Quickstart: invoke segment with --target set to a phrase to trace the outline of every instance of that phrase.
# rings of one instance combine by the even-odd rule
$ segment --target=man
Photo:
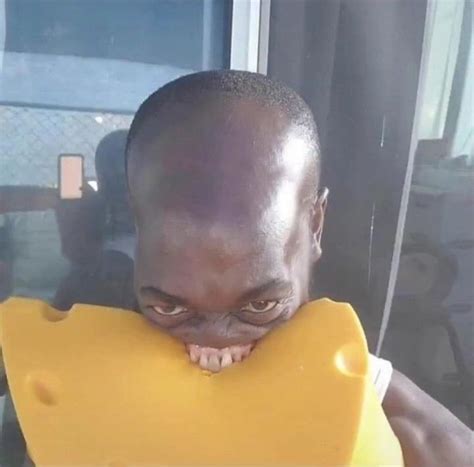
[[[98,144],[95,155],[95,163],[98,185],[98,192],[104,203],[106,220],[105,225],[104,250],[121,252],[132,260],[135,248],[135,227],[128,203],[127,188],[124,159],[128,130],[120,129],[107,134]]]
[[[186,343],[191,360],[208,370],[217,371],[248,356],[254,344],[273,328],[292,318],[302,304],[310,300],[309,289],[311,269],[321,256],[321,241],[328,190],[318,189],[320,155],[316,126],[310,110],[297,94],[261,75],[231,71],[213,71],[186,76],[166,85],[148,98],[138,110],[129,133],[127,149],[127,165],[131,204],[135,214],[138,236],[135,270],[136,293],[142,312],[154,323]],[[471,463],[472,433],[448,411],[396,371],[392,376],[383,403],[385,413],[401,443],[407,466],[463,466]]]
[[[53,304],[59,310],[68,310],[76,303],[86,303],[124,308],[135,308],[133,288],[133,256],[135,248],[135,229],[128,202],[125,168],[125,149],[128,130],[115,130],[104,137],[98,144],[95,155],[95,162],[98,185],[98,192],[84,193],[83,199],[63,204],[57,211],[61,229],[64,254],[71,260],[72,268],[58,288]]]

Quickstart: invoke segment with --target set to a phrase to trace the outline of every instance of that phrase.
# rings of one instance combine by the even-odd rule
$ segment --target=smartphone
[[[59,195],[60,199],[70,200],[81,199],[83,195],[84,179],[84,157],[80,154],[61,154],[58,158],[58,179]]]

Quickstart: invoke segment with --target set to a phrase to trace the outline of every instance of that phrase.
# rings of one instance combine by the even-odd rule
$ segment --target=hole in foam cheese
[[[58,404],[60,397],[60,387],[61,385],[60,378],[47,372],[34,371],[26,375],[25,382],[27,387],[26,390],[30,392],[32,397],[36,400],[31,403],[38,402],[47,406],[52,406]]]
[[[15,405],[31,456],[37,465],[232,465],[402,465],[400,449],[366,376],[368,360],[365,338],[357,318],[350,306],[322,300],[306,305],[287,323],[271,333],[258,344],[248,359],[210,377],[190,362],[182,344],[153,327],[140,315],[101,307],[77,305],[66,315],[60,315],[41,302],[21,299],[11,299],[0,306],[1,339],[5,364]]]

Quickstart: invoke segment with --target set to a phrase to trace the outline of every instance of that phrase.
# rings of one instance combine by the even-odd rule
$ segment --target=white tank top
[[[377,357],[371,354],[369,356],[369,369],[372,381],[374,385],[376,393],[381,403],[383,401],[390,383],[392,376],[393,372],[393,368],[391,362]]]

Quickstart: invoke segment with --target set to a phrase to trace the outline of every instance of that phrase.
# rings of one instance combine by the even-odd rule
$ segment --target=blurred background
[[[349,301],[356,307],[365,326],[371,351],[391,360],[395,366],[474,428],[474,180],[472,2],[461,0],[0,0],[0,301],[14,295],[40,298],[66,311],[76,302],[135,308],[132,281],[135,234],[127,203],[123,159],[127,129],[140,102],[156,88],[183,74],[205,69],[230,68],[261,72],[287,83],[301,93],[314,112],[320,130],[323,152],[323,182],[331,191],[323,246],[325,254],[314,275],[314,295]],[[0,410],[3,421],[0,436],[0,465],[21,465],[21,438],[6,386]],[[64,181],[73,161],[80,169],[81,199],[68,198]]]

